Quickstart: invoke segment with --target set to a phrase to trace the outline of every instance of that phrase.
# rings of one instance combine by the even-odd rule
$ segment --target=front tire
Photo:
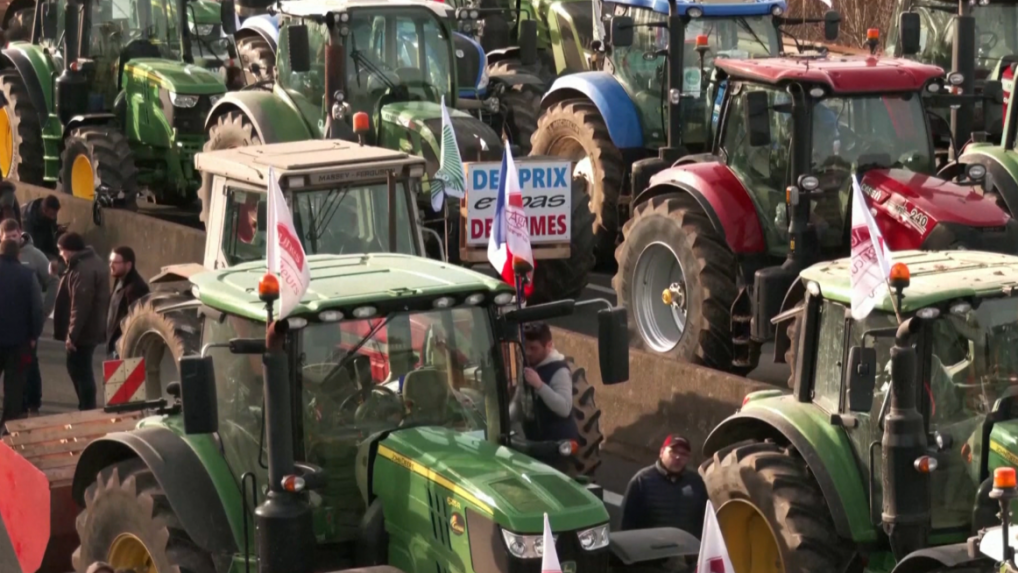
[[[268,41],[260,36],[255,36],[241,39],[237,43],[238,55],[244,67],[245,84],[250,85],[261,82],[274,82],[276,55]]]
[[[629,309],[630,340],[636,347],[726,372],[732,367],[733,346],[731,336],[730,312],[737,294],[735,257],[695,199],[687,195],[668,195],[653,198],[636,207],[633,217],[623,228],[624,241],[615,252],[619,269],[612,282],[620,302]],[[662,299],[666,288],[673,293],[672,304],[666,304]]]
[[[103,469],[85,492],[86,509],[77,517],[76,524],[80,545],[71,558],[76,573],[85,573],[94,562],[107,562],[115,571],[148,570],[171,573],[216,573],[212,558],[190,538],[151,471],[141,460],[134,458]]]
[[[32,104],[21,76],[15,71],[0,72],[0,93],[3,97],[3,106],[0,110],[0,174],[4,178],[36,185],[44,185],[44,152],[41,123],[39,112]]]
[[[249,146],[261,145],[262,141],[251,121],[242,112],[230,111],[218,117],[216,124],[209,129],[209,138],[203,148],[205,152]],[[202,185],[199,191],[199,196],[201,203],[200,221],[207,224],[207,219],[211,205],[212,174],[202,174]]]
[[[837,535],[831,513],[819,487],[802,458],[792,448],[783,448],[773,443],[753,442],[729,446],[717,452],[700,466],[699,473],[703,478],[736,573],[787,573],[831,571],[844,571],[852,555],[850,545]]]
[[[538,120],[538,127],[532,138],[531,155],[547,155],[561,157],[578,163],[589,158],[591,174],[588,182],[590,211],[596,216],[592,228],[595,238],[595,254],[598,261],[608,261],[615,248],[619,225],[618,204],[622,190],[624,166],[622,155],[611,139],[607,127],[596,106],[587,100],[574,99],[553,104]]]
[[[137,177],[138,172],[135,164],[134,155],[125,136],[120,132],[110,126],[87,126],[74,129],[65,141],[65,148],[61,155],[60,189],[65,193],[91,201],[95,200],[96,189],[95,180],[97,175],[100,183],[108,188],[111,196],[115,198],[123,196],[116,204],[130,210],[136,210],[138,190]]]
[[[534,270],[534,290],[527,303],[534,304],[579,297],[588,283],[589,275],[596,263],[594,252],[595,238],[593,232],[594,215],[591,213],[587,199],[587,184],[585,179],[574,178],[571,187],[571,198],[572,204],[570,257],[566,259],[545,259],[536,264]]]
[[[117,352],[121,358],[144,358],[146,374],[146,400],[154,400],[167,395],[166,388],[171,380],[162,380],[162,362],[169,356],[175,365],[186,352],[185,333],[182,327],[160,312],[152,300],[142,300],[136,303],[121,323],[122,336],[117,343]]]
[[[537,122],[543,91],[530,84],[521,84],[513,86],[507,86],[505,90],[500,96],[500,107],[503,111],[503,127],[509,138],[510,143],[518,145],[522,153],[528,153],[530,149],[533,135],[537,130]],[[489,66],[489,76],[526,72],[516,60],[497,62]]]

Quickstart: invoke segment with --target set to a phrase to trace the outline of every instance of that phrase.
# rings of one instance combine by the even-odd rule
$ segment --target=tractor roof
[[[955,251],[901,251],[892,253],[895,262],[902,262],[910,269],[910,285],[904,289],[902,313],[912,312],[921,308],[964,297],[992,295],[1018,283],[1018,257],[1014,256],[974,251],[959,250]],[[824,297],[847,305],[851,305],[850,258],[816,264],[804,270],[800,275],[804,280],[818,282]],[[892,314],[893,308],[890,298],[885,294],[874,308]]]
[[[373,179],[384,179],[386,173],[393,170],[398,172],[417,166],[418,175],[423,174],[425,162],[422,158],[397,151],[338,140],[308,140],[303,141],[235,148],[198,153],[195,158],[196,168],[200,171],[250,183],[262,188],[267,186],[269,167],[274,168],[278,176],[283,179],[282,185],[287,188]],[[304,181],[294,180],[293,176],[305,176]]]
[[[714,64],[730,75],[763,83],[774,84],[791,81],[805,82],[826,85],[833,93],[901,92],[921,90],[929,79],[943,76],[944,72],[940,67],[897,58],[877,58],[870,56],[843,56],[818,58],[792,57],[751,59],[717,59]]]
[[[442,2],[430,0],[288,0],[280,3],[280,13],[296,16],[316,16],[326,14],[330,12],[342,12],[348,10],[360,8],[399,7],[422,7],[430,9],[441,18],[446,18],[452,7]]]
[[[311,283],[299,306],[291,314],[295,316],[330,309],[340,310],[349,317],[355,307],[370,305],[380,308],[405,305],[412,299],[425,299],[428,309],[434,299],[443,296],[455,296],[459,304],[468,294],[479,293],[492,296],[504,292],[512,293],[514,289],[502,281],[465,268],[430,259],[405,255],[384,253],[356,255],[312,255],[307,258],[311,273]],[[257,285],[268,269],[264,261],[256,261],[225,269],[196,274],[189,279],[198,289],[197,295],[203,304],[218,310],[260,321],[265,321],[265,304],[258,299]]]
[[[703,17],[763,16],[772,14],[772,10],[776,5],[783,13],[787,8],[787,1],[781,0],[676,0],[676,5],[679,15],[685,16],[690,8],[700,8],[703,12]],[[659,13],[667,14],[669,10],[669,0],[619,0],[619,4],[642,8],[647,8]]]

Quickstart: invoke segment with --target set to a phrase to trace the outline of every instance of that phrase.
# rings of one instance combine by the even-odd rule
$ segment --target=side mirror
[[[260,232],[267,232],[267,220],[268,216],[267,211],[267,201],[262,201],[258,203],[257,210],[257,230]]]
[[[235,9],[234,0],[220,0],[220,15],[222,28],[225,34],[233,36],[237,31],[238,27],[238,18]]]
[[[218,410],[213,358],[209,356],[184,356],[179,361],[179,369],[181,377],[181,397],[184,429],[186,435],[203,434],[210,434],[218,431]]]
[[[840,13],[834,10],[830,10],[825,13],[824,20],[824,36],[826,41],[831,42],[836,41],[839,35],[839,30],[841,18]]]
[[[744,112],[744,120],[749,132],[749,144],[752,148],[767,145],[771,142],[770,129],[769,102],[767,92],[761,91],[754,91],[746,93]]]
[[[633,18],[626,16],[615,16],[610,19],[609,42],[613,47],[619,48],[623,48],[631,46],[634,40]]]
[[[520,20],[519,27],[519,42],[521,63],[525,66],[531,66],[537,64],[538,59],[537,50],[537,21],[530,19]]]
[[[598,349],[600,370],[603,384],[608,385],[622,383],[629,380],[629,343],[627,313],[625,306],[598,311]]]
[[[286,27],[287,37],[287,42],[286,42],[290,66],[292,72],[303,73],[310,71],[310,51],[308,29],[306,25],[302,24],[296,24]]]
[[[920,40],[921,22],[919,14],[915,12],[904,12],[900,15],[899,24],[899,32],[902,54],[906,56],[917,54],[920,50]]]
[[[849,358],[849,363],[847,396],[850,411],[857,412],[870,412],[873,405],[877,355],[875,348],[855,346],[850,349]]]
[[[539,321],[544,321],[573,314],[575,306],[575,301],[571,299],[562,300],[525,307],[508,311],[505,315],[507,321],[517,324]]]

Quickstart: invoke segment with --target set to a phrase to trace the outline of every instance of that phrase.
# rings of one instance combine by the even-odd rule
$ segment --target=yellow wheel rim
[[[132,570],[136,573],[159,573],[148,550],[144,543],[133,534],[123,533],[116,538],[109,549],[107,563],[115,570],[125,569]]]
[[[76,197],[93,201],[95,192],[94,172],[89,158],[83,155],[78,155],[74,160],[71,173],[71,187],[72,195]]]
[[[734,500],[724,503],[717,513],[718,522],[724,537],[728,552],[736,573],[784,573],[785,569],[774,533],[766,519],[754,505],[744,500]]]
[[[14,149],[14,141],[11,123],[7,108],[0,108],[0,173],[5,178],[9,177],[13,163]]]

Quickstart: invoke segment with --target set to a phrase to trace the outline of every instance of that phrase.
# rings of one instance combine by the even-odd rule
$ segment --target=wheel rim
[[[654,242],[646,247],[639,255],[636,265],[634,281],[633,304],[637,326],[642,338],[652,350],[659,352],[668,352],[675,348],[681,340],[687,321],[687,300],[684,276],[684,271],[677,255],[669,245],[661,242]],[[667,290],[670,294],[670,303],[662,299]]]
[[[13,135],[11,123],[7,108],[2,108],[0,111],[0,173],[5,178],[10,177],[13,162],[14,148]]]
[[[132,534],[125,533],[118,536],[111,545],[108,554],[107,562],[115,570],[127,569],[132,570],[136,573],[158,573],[158,569],[154,564],[150,552],[142,541]]]
[[[72,195],[76,197],[88,200],[94,200],[95,194],[95,178],[94,173],[90,159],[83,155],[76,156],[72,165],[71,180],[71,187]]]
[[[775,536],[769,523],[756,506],[745,500],[734,500],[724,503],[717,513],[718,523],[722,532],[731,561],[736,573],[784,573],[785,569]]]

